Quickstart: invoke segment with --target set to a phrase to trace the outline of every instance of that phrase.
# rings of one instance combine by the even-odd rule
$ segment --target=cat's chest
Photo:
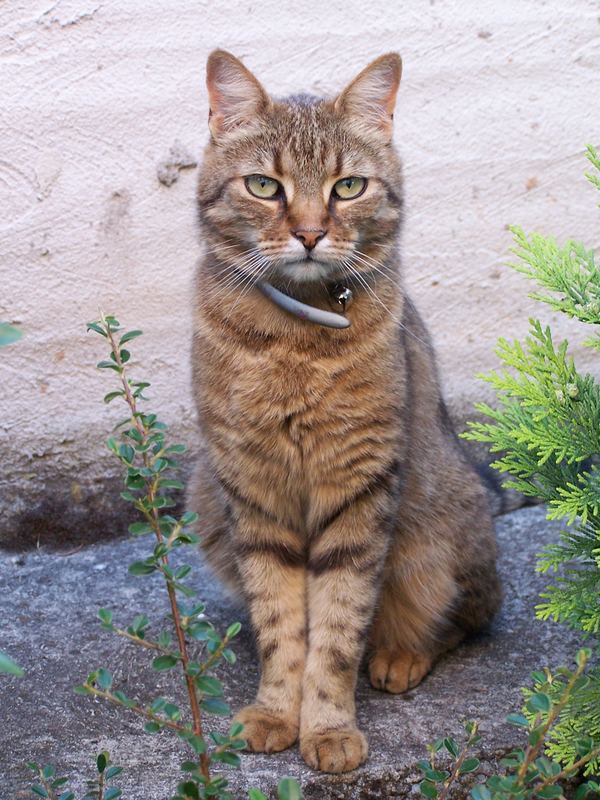
[[[294,353],[271,353],[253,354],[243,360],[231,376],[229,388],[229,402],[233,413],[248,422],[263,428],[284,423],[289,426],[291,419],[298,426],[316,416],[332,414],[340,399],[336,388],[348,373],[349,367],[343,359],[327,358],[308,358],[302,354]]]

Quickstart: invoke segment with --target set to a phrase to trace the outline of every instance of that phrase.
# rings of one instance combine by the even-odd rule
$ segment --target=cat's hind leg
[[[421,505],[420,513],[407,513],[399,528],[388,556],[378,605],[370,635],[371,655],[369,670],[371,683],[376,688],[396,693],[413,688],[424,678],[440,655],[458,644],[464,637],[481,629],[490,622],[500,603],[501,591],[495,565],[496,550],[492,520],[488,512],[483,488],[478,485],[474,474],[471,488],[463,490],[465,503],[441,502],[432,506]]]
[[[461,638],[454,631],[453,642],[448,641],[450,632],[446,617],[456,603],[459,591],[448,561],[451,556],[441,545],[426,547],[416,539],[413,546],[393,547],[389,555],[378,605],[370,635],[370,650],[369,673],[371,684],[376,688],[396,694],[415,687],[431,669],[436,658],[442,652]]]

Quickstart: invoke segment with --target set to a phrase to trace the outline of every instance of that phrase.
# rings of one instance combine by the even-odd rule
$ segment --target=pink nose
[[[307,250],[312,250],[321,239],[326,235],[327,231],[322,229],[315,229],[312,228],[308,229],[295,229],[291,231],[292,235],[296,238],[301,241],[304,246]]]

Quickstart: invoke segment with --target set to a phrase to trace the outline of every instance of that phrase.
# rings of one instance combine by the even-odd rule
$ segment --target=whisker
[[[380,299],[369,285],[364,277],[345,259],[344,263],[348,268],[353,276],[357,279],[369,294],[389,315],[393,322],[397,324],[401,328],[409,335],[417,341],[428,347],[428,343],[417,335],[406,326],[401,319],[397,318],[385,304]]]

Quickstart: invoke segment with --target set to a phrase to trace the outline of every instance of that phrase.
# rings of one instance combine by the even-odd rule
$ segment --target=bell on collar
[[[330,293],[331,298],[334,303],[342,307],[343,312],[345,313],[353,302],[353,293],[351,289],[340,284],[336,284],[333,288]]]

